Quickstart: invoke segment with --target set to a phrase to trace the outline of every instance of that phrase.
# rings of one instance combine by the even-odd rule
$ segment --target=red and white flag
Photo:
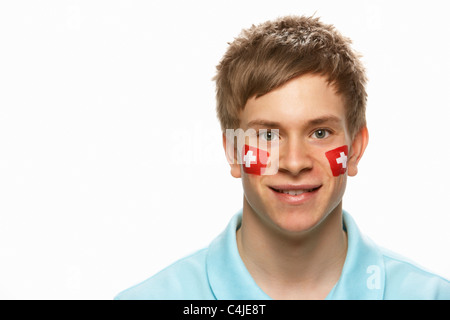
[[[325,153],[326,156],[330,164],[331,169],[333,174],[333,176],[337,177],[341,174],[345,174],[345,173],[347,169],[347,163],[348,147],[349,146],[345,145],[329,151]]]
[[[247,174],[263,175],[264,171],[267,166],[269,158],[269,152],[249,145],[245,144],[243,150],[242,156],[242,160],[244,172],[249,173]]]

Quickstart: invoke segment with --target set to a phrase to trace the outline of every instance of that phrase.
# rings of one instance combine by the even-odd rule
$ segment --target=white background
[[[445,1],[223,1],[0,1],[0,299],[111,299],[120,291],[147,278],[174,261],[206,245],[224,229],[230,218],[242,205],[242,182],[231,177],[222,147],[220,127],[215,115],[214,70],[230,41],[244,28],[285,14],[316,15],[353,39],[355,49],[363,54],[369,77],[368,119],[370,142],[357,177],[349,179],[344,206],[353,216],[362,230],[379,244],[404,255],[433,271],[450,278],[449,236],[450,162],[449,137],[450,101],[449,97],[450,51],[448,36],[450,25]]]

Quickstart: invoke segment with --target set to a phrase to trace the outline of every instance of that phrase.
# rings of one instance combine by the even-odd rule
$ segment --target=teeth
[[[279,190],[279,192],[280,192],[291,195],[299,195],[306,192],[310,192],[314,189],[308,189],[306,190]]]

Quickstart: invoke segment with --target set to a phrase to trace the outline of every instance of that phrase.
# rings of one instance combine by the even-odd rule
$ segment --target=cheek
[[[244,174],[241,179],[245,198],[248,204],[252,207],[254,211],[259,212],[264,206],[262,205],[263,201],[263,197],[261,187],[261,176],[255,175]]]
[[[343,195],[346,187],[347,176],[346,173],[346,157],[348,150],[346,145],[328,150],[316,150],[314,153],[314,157],[316,174],[321,176],[325,193],[323,194],[327,194],[332,206],[335,205],[335,201],[339,202]],[[342,156],[341,153],[345,153]]]
[[[337,177],[346,173],[347,169],[348,148],[347,144],[342,146],[325,152],[325,155],[328,161],[329,165],[329,166],[334,177]]]
[[[347,169],[347,161],[348,147],[345,145],[340,147],[329,150],[322,153],[322,163],[324,170],[326,170],[328,177],[326,185],[328,191],[326,192],[329,198],[328,202],[329,210],[331,210],[337,206],[341,202],[346,189],[347,175],[346,173]]]
[[[241,158],[242,168],[245,173],[252,175],[264,175],[268,164],[270,155],[268,151],[252,146],[245,144],[243,148]]]

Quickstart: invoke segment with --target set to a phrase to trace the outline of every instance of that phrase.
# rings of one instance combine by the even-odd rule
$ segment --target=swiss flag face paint
[[[337,177],[341,174],[345,174],[345,173],[347,169],[347,163],[348,147],[349,146],[345,145],[329,151],[325,153],[326,156],[330,164],[331,169],[333,174],[333,176]]]
[[[267,151],[245,144],[243,149],[242,160],[244,172],[249,173],[247,174],[263,175],[268,162],[269,157],[269,153]]]

